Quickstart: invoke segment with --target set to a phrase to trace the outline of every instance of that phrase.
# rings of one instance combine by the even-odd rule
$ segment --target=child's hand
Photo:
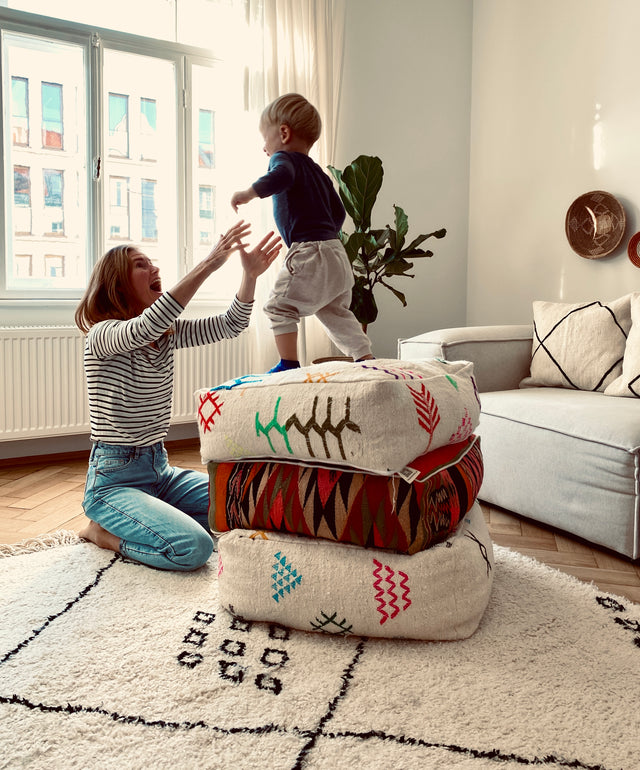
[[[246,190],[234,193],[231,199],[231,206],[237,214],[239,204],[240,205],[247,203],[257,196],[252,186]]]

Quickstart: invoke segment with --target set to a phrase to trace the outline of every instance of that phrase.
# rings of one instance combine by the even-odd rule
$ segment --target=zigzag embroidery
[[[384,590],[381,586],[382,581],[380,575],[382,564],[374,558],[373,561],[375,568],[373,572],[375,579],[373,586],[376,591],[375,599],[379,606],[378,606],[377,611],[383,616],[380,620],[380,625],[383,625],[389,617],[388,613],[384,609],[386,603],[383,597],[384,595]]]
[[[409,598],[410,589],[408,585],[408,575],[402,571],[398,571],[397,575],[401,578],[399,582],[399,586],[402,591],[403,608],[398,607],[398,596],[396,592],[398,584],[394,578],[396,572],[388,565],[384,565],[386,572],[386,576],[384,579],[388,586],[386,592],[390,598],[389,602],[385,600],[385,590],[382,585],[383,580],[381,574],[383,564],[374,558],[373,563],[375,566],[373,573],[374,578],[373,587],[376,591],[375,600],[378,604],[377,611],[381,614],[380,625],[383,625],[388,619],[393,619],[399,614],[400,610],[404,611],[408,609],[412,602]],[[391,612],[387,612],[387,607],[391,608]]]

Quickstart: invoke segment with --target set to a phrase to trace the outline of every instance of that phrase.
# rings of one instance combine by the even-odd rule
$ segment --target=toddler
[[[264,139],[264,150],[270,158],[268,172],[247,189],[233,194],[231,204],[234,210],[255,198],[273,196],[274,219],[282,238],[289,249],[264,310],[270,321],[280,359],[279,363],[269,371],[276,372],[300,367],[297,348],[299,318],[315,315],[324,326],[330,338],[341,351],[355,360],[373,359],[370,341],[350,309],[354,279],[350,262],[338,235],[347,214],[329,176],[309,156],[310,149],[320,136],[321,120],[316,108],[299,94],[285,94],[267,106],[262,114],[259,127]]]

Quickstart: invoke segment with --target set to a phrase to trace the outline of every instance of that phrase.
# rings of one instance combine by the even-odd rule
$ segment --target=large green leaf
[[[339,185],[340,194],[348,214],[353,220],[357,230],[368,230],[371,226],[371,213],[383,180],[383,170],[382,161],[376,156],[369,156],[361,155],[356,159],[340,173],[330,167]]]
[[[357,277],[352,292],[352,299],[350,307],[356,318],[361,324],[366,325],[372,323],[377,319],[378,311],[374,296],[365,279]]]
[[[409,228],[408,223],[408,217],[402,208],[394,204],[396,239],[395,249],[399,251],[402,249]]]

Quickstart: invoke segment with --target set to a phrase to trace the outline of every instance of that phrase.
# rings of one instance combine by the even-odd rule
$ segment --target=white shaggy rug
[[[317,769],[378,768],[391,769],[488,768],[533,766],[635,770],[640,767],[640,606],[604,593],[506,549],[497,546],[493,594],[479,630],[468,641],[435,643],[324,636],[235,619],[217,606],[216,559],[194,574],[171,574],[136,565],[86,543],[59,545],[0,559],[0,768],[114,768]]]

